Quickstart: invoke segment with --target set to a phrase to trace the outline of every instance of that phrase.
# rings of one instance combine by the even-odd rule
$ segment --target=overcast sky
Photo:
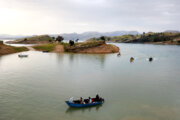
[[[136,30],[140,32],[156,31],[173,30],[180,30],[180,0],[0,0],[0,34],[23,34],[27,35],[34,34],[51,34],[68,33],[75,32],[79,33],[89,31],[94,31],[105,32],[121,30]]]

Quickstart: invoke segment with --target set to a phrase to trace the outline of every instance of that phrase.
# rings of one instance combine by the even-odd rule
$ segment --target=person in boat
[[[152,62],[153,60],[152,56],[151,58],[150,56],[149,61]]]
[[[120,52],[116,55],[119,56],[121,55]]]
[[[73,103],[73,98],[72,96],[69,100],[70,103]]]
[[[132,56],[130,59],[131,64],[134,60],[134,58]]]
[[[80,99],[80,104],[85,104],[84,100],[81,96]]]
[[[93,103],[93,100],[90,96],[89,99],[89,103]]]
[[[103,100],[104,99],[97,94],[95,100],[98,102]]]
[[[96,101],[100,101],[100,98],[98,94],[96,96]]]

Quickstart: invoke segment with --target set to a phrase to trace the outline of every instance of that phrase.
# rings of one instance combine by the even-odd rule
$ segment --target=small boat
[[[150,56],[149,61],[152,62],[153,60],[152,56],[151,58]]]
[[[28,55],[19,54],[18,57],[28,57]]]
[[[104,100],[103,98],[102,98],[98,100],[95,99],[97,98],[93,98],[93,102],[92,103],[88,103],[89,99],[84,99],[85,104],[80,104],[80,100],[74,100],[73,102],[65,101],[68,106],[71,107],[75,107],[79,108],[84,107],[89,107],[103,104]]]
[[[50,51],[41,51],[44,53],[48,53]]]

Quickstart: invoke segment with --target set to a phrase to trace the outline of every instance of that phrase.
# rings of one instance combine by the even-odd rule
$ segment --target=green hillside
[[[14,44],[18,43],[27,44],[34,44],[47,43],[55,41],[53,38],[47,35],[38,35],[40,36],[35,36],[21,39],[18,39],[14,41],[10,41],[7,43]]]
[[[145,33],[138,35],[126,35],[114,37],[105,37],[106,41],[112,42],[125,43],[145,43],[160,44],[172,44],[179,45],[180,43],[180,33],[175,33],[165,32],[159,33],[147,32],[149,33]],[[98,38],[92,38],[95,39],[100,39]]]

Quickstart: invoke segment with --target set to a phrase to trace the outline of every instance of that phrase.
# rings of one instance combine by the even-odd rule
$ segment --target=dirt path
[[[57,45],[54,50],[53,52],[60,53],[64,52],[64,46],[62,45]]]
[[[26,46],[26,48],[27,48],[31,51],[35,51],[35,49],[31,46]]]

